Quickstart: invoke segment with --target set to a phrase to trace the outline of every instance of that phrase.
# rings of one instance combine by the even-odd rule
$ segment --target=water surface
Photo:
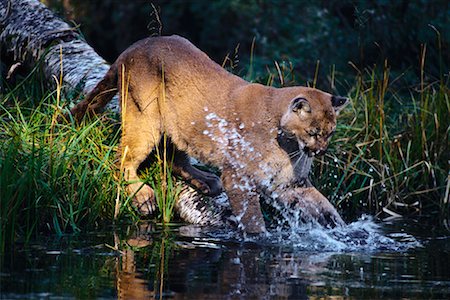
[[[439,232],[417,221],[401,221],[377,224],[369,219],[363,219],[339,230],[319,229],[313,226],[304,226],[293,231],[276,231],[264,238],[243,238],[230,231],[184,226],[174,226],[167,230],[147,224],[114,229],[101,233],[96,232],[75,235],[43,237],[27,246],[17,244],[11,252],[4,255],[0,275],[1,299],[142,299],[149,298],[194,299],[398,299],[450,299],[450,236],[445,232]]]

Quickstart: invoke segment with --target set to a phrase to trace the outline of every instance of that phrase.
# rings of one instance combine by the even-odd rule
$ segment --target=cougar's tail
[[[73,108],[71,109],[71,113],[75,120],[79,122],[85,114],[94,114],[99,113],[114,96],[117,92],[117,84],[118,76],[117,65],[118,64],[114,63],[107,72],[103,78],[95,87],[90,93],[86,95],[85,99],[79,103]]]

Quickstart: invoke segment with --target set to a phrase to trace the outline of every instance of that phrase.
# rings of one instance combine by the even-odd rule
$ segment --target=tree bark
[[[11,56],[15,63],[19,63],[28,69],[32,69],[36,64],[40,63],[46,81],[51,85],[55,83],[54,76],[58,78],[62,75],[63,83],[63,89],[67,92],[77,91],[82,95],[89,93],[103,77],[109,68],[109,64],[95,52],[93,48],[85,42],[75,27],[70,26],[58,17],[43,4],[36,0],[0,0],[0,46],[3,54]],[[181,182],[182,188],[175,209],[182,219],[189,223],[204,225],[221,225],[225,220],[227,209],[227,201],[226,196],[211,198],[203,196],[191,187]],[[118,97],[115,97],[106,108],[111,111],[119,113]],[[72,102],[69,106],[77,104]]]
[[[0,0],[0,45],[2,51],[12,56],[14,61],[22,64],[30,69],[40,62],[46,82],[54,84],[54,77],[58,78],[62,76],[64,89],[72,93],[77,90],[82,96],[88,94],[104,76],[109,68],[109,64],[92,49],[82,38],[75,28],[70,26],[37,0]],[[175,210],[183,220],[189,223],[204,225],[221,225],[229,221],[230,208],[227,196],[223,194],[213,198],[204,196],[185,183],[181,181],[182,189],[175,206]],[[300,189],[295,190],[281,191],[291,195],[298,205],[296,209],[301,211],[303,216],[313,220],[319,218],[315,216],[316,209],[321,209],[331,215],[329,223],[339,224],[343,223],[338,213],[318,191],[313,189],[320,196],[312,197],[303,196],[307,189]],[[117,97],[110,102],[106,109],[119,113],[118,97]],[[270,201],[280,202],[284,205],[285,199],[272,199],[268,197]],[[317,204],[321,201],[327,205]]]
[[[109,64],[92,49],[81,37],[76,28],[70,26],[59,18],[43,4],[36,0],[0,0],[0,26],[1,30],[0,41],[4,52],[12,56],[15,63],[19,62],[29,70],[40,61],[46,81],[53,85],[54,81],[53,76],[58,77],[62,75],[66,91],[78,91],[82,94],[86,94],[93,89],[109,68]],[[116,97],[107,108],[115,112],[119,111],[118,101]]]

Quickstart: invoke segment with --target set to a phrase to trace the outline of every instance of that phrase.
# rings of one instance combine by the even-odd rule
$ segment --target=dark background
[[[366,67],[387,64],[395,74],[410,73],[412,78],[416,78],[420,68],[420,57],[421,45],[426,44],[426,74],[431,81],[449,70],[448,40],[450,35],[449,16],[449,1],[402,0],[354,1],[343,0],[317,1],[236,0],[190,1],[177,0],[131,1],[99,0],[94,1],[66,0],[46,0],[45,2],[62,16],[80,26],[80,31],[101,56],[111,62],[126,48],[134,42],[150,35],[158,35],[160,30],[153,4],[160,18],[162,25],[161,31],[163,35],[178,34],[186,37],[221,64],[228,53],[232,60],[230,64],[235,72],[243,76],[248,71],[253,38],[255,42],[252,65],[258,77],[264,77],[266,68],[273,68],[275,60],[292,62],[297,84],[313,79],[318,59],[320,63],[319,81],[326,81],[333,65],[337,76],[353,76]]]

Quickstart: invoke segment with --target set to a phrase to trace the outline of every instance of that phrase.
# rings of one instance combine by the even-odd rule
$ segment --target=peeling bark
[[[59,77],[61,73],[61,63],[64,88],[68,91],[78,90],[81,94],[87,94],[104,75],[109,68],[108,63],[94,51],[92,47],[88,45],[76,31],[76,28],[70,26],[59,18],[43,4],[36,0],[0,0],[0,29],[1,27],[0,42],[4,51],[13,57],[14,61],[23,63],[25,67],[31,68],[40,61],[46,81],[53,85],[53,76]],[[115,112],[119,111],[118,101],[116,97],[107,108]]]
[[[109,68],[109,64],[92,49],[82,38],[75,28],[70,26],[58,17],[44,5],[37,0],[0,0],[0,43],[2,50],[12,56],[16,63],[19,62],[29,69],[40,63],[46,80],[50,85],[54,83],[53,75],[58,78],[62,75],[65,91],[77,91],[83,95],[89,93],[103,77]],[[210,198],[201,195],[197,191],[183,183],[183,187],[178,201],[175,208],[177,212],[185,222],[203,225],[221,225],[225,219],[227,209],[227,205],[223,203],[223,197]],[[111,111],[119,113],[118,97],[115,97],[106,108]],[[61,63],[63,69],[61,75]]]
[[[75,29],[59,18],[44,5],[37,0],[0,0],[0,49],[12,56],[16,62],[29,69],[40,63],[46,81],[50,84],[54,84],[54,75],[58,78],[62,75],[63,87],[66,92],[78,92],[82,95],[88,94],[104,76],[109,68],[109,64],[92,49]],[[175,209],[184,221],[195,224],[204,225],[222,225],[229,222],[230,210],[228,199],[225,194],[212,198],[204,196],[184,183],[180,183],[182,187]],[[311,200],[294,191],[287,191],[294,194],[293,199],[300,203],[298,209],[305,215],[315,219],[314,214],[315,210],[321,208],[332,216],[337,215],[336,219],[340,219],[332,206],[328,206],[328,200],[321,195]],[[118,96],[108,104],[107,109],[114,112],[119,113]],[[308,178],[309,164],[305,169],[301,170],[300,177]],[[327,205],[320,205],[316,203],[316,199],[322,200]],[[301,206],[302,202],[308,204],[310,208]],[[284,199],[274,200],[279,201]]]
[[[221,226],[227,224],[234,224],[230,217],[232,216],[231,208],[227,196],[224,192],[218,196],[212,197],[203,196],[200,194],[192,187],[185,185],[180,192],[179,201],[174,205],[177,212],[184,221],[193,224],[208,226]]]

